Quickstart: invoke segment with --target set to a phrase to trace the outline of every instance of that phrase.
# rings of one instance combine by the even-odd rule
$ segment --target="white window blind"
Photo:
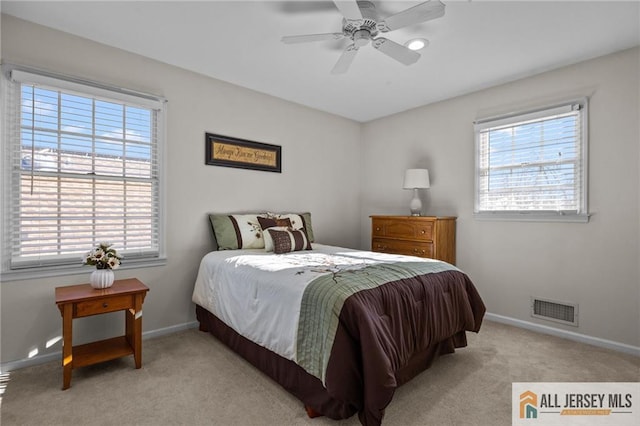
[[[4,107],[7,114],[6,152],[8,156],[3,190],[5,194],[3,216],[8,238],[4,242],[3,272],[66,265],[81,265],[81,256],[100,242],[109,242],[123,257],[123,266],[150,259],[157,259],[162,255],[161,202],[161,148],[164,104],[162,100],[48,76],[12,69],[10,81],[5,81],[7,94]]]
[[[475,214],[479,217],[512,218],[540,220],[571,220],[584,221],[588,220],[587,207],[587,154],[586,115],[587,103],[586,99],[555,107],[477,122],[475,127],[476,143],[476,189]]]

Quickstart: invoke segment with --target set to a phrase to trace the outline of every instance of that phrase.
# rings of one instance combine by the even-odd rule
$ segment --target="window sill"
[[[547,213],[521,212],[494,212],[496,213],[484,212],[480,213],[476,212],[473,217],[477,220],[486,221],[509,221],[532,222],[558,222],[581,223],[589,223],[590,214],[573,214]]]
[[[25,280],[54,277],[57,276],[66,276],[83,274],[88,276],[93,268],[85,265],[67,265],[63,266],[57,266],[19,269],[7,271],[0,273],[0,282]],[[167,259],[163,257],[145,260],[132,261],[119,267],[116,271],[134,269],[163,266],[167,264]]]

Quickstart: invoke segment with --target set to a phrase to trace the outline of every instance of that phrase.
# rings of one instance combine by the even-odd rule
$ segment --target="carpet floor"
[[[132,356],[74,370],[71,389],[61,391],[62,369],[58,361],[16,370],[10,373],[0,404],[1,425],[314,425],[360,425],[356,416],[338,422],[324,417],[312,419],[307,418],[301,402],[207,333],[193,329],[145,341],[143,345],[143,367],[136,371]],[[511,382],[595,382],[640,381],[640,358],[493,322],[485,321],[479,334],[468,333],[469,346],[437,359],[432,367],[398,389],[386,411],[384,425],[511,425]]]

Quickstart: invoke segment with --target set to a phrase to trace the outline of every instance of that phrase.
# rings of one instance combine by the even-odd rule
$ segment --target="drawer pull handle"
[[[376,231],[380,231],[380,228],[378,227],[377,226]]]
[[[427,231],[423,230],[422,229],[421,234],[425,234],[426,232]]]
[[[105,308],[109,307],[108,306],[108,303],[103,303],[102,307]]]

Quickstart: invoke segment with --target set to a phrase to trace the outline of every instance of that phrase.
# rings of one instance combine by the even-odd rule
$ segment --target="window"
[[[579,101],[532,112],[478,121],[475,126],[476,148],[476,177],[475,216],[481,218],[518,219],[527,220],[588,221],[587,202],[587,100]]]
[[[19,275],[19,271],[45,270],[48,275],[59,269],[68,274],[70,266],[80,267],[82,255],[101,242],[110,242],[123,256],[123,266],[139,266],[160,261],[163,255],[161,184],[161,148],[164,102],[159,99],[42,74],[13,69],[6,72],[9,79],[4,79],[6,129],[3,146],[6,157],[3,161],[3,252],[2,267],[3,279]]]

